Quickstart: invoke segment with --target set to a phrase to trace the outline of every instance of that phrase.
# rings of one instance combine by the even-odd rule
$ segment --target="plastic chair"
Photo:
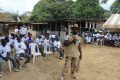
[[[44,45],[44,54],[46,55],[46,59],[47,59],[49,54],[53,54],[53,51],[52,53],[51,49],[49,45]]]
[[[40,53],[38,45],[35,43],[31,43],[29,44],[31,51],[32,56],[33,54],[33,64],[34,64],[36,59],[37,59],[38,56],[41,56],[41,53]],[[36,50],[37,48],[37,52]]]
[[[9,70],[11,73],[12,69],[11,61],[9,60],[4,62],[6,63],[4,64],[8,65]]]
[[[10,60],[7,61],[8,63],[9,70],[11,73],[12,69],[11,71],[12,67],[11,69],[11,64]]]

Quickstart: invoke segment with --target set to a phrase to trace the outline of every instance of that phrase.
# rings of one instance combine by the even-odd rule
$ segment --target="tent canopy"
[[[120,29],[120,14],[112,14],[109,18],[103,25],[104,28],[109,28]]]

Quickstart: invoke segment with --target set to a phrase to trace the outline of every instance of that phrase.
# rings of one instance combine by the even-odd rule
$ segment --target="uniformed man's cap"
[[[81,28],[77,25],[79,24],[75,24],[71,26],[71,29],[75,29],[75,28],[79,29]]]

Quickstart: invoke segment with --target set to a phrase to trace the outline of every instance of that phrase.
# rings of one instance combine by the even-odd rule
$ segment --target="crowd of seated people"
[[[46,45],[51,48],[49,49],[53,52],[58,51],[60,55],[59,58],[62,59],[64,58],[64,51],[62,47],[62,45],[60,41],[59,36],[55,35],[38,35],[38,37],[34,39],[32,37],[32,33],[28,31],[26,26],[24,25],[22,26],[17,28],[17,26],[15,30],[15,31],[10,33],[9,35],[5,35],[3,38],[1,32],[0,35],[0,40],[1,38],[0,43],[0,77],[2,77],[2,74],[3,70],[2,72],[3,68],[2,70],[3,61],[7,61],[9,60],[11,61],[13,65],[13,69],[15,72],[19,72],[20,71],[20,67],[26,67],[26,66],[30,61],[32,57],[31,53],[31,49],[30,44],[33,43],[37,44],[39,47],[40,52],[44,58],[44,46]],[[23,64],[20,63],[21,58],[26,58]]]
[[[90,43],[95,43],[96,45],[100,45],[113,46],[120,47],[120,33],[118,32],[113,32],[115,33],[111,32],[96,32],[94,33],[90,32],[86,32],[85,37],[84,41],[85,39],[85,43],[92,44]]]

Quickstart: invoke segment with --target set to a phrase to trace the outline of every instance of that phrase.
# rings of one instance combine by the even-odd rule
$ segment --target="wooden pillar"
[[[68,34],[72,33],[71,32],[70,26],[71,28],[70,22],[68,22]]]
[[[51,21],[50,24],[50,31],[52,31],[51,28]]]
[[[88,22],[86,21],[85,29],[86,28],[88,28]]]
[[[95,30],[95,23],[94,21],[93,26],[94,32]]]
[[[89,32],[92,26],[92,23],[90,21],[89,30]]]
[[[57,31],[57,21],[55,24],[55,31]]]
[[[62,20],[61,23],[61,29],[59,30],[62,30]]]

